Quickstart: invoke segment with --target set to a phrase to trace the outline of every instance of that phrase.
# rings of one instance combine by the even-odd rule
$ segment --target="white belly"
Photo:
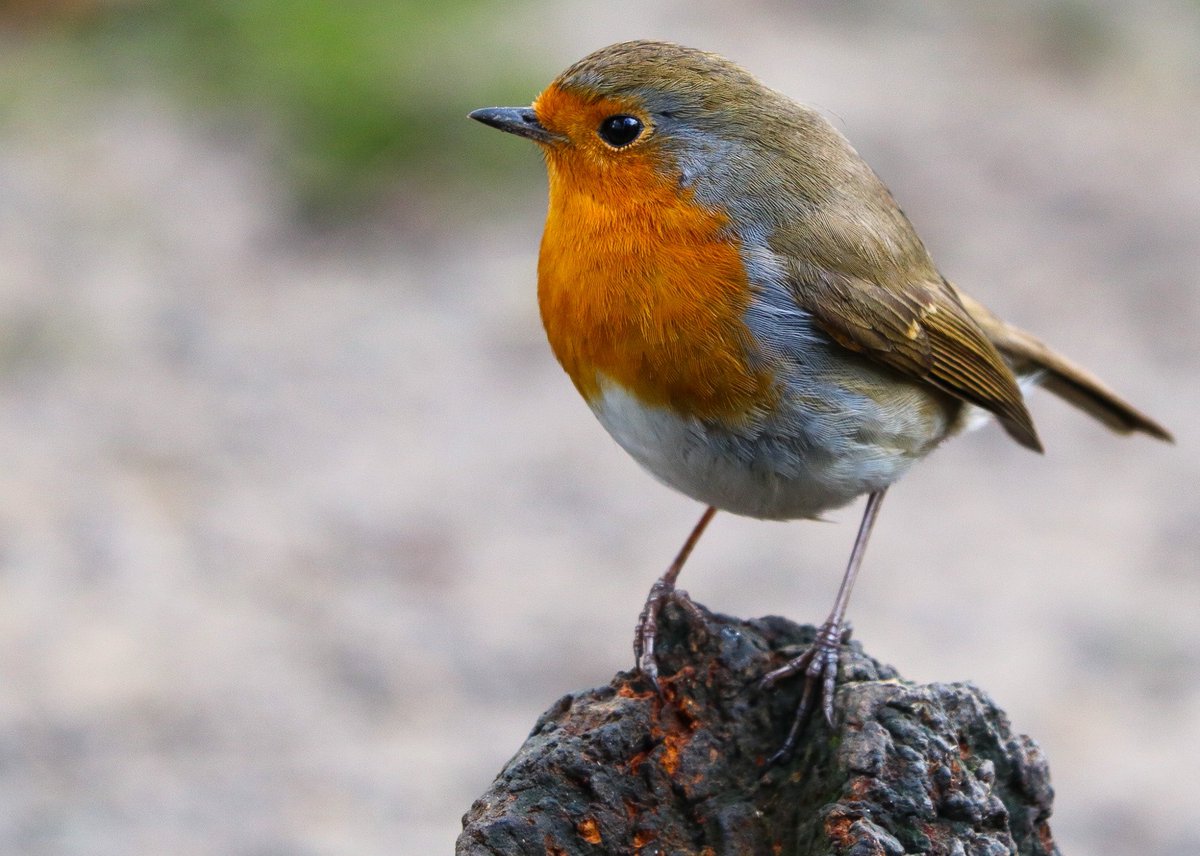
[[[846,504],[859,495],[883,488],[898,478],[946,432],[946,425],[931,433],[929,424],[913,425],[910,433],[896,432],[895,413],[889,413],[888,431],[877,430],[876,404],[834,388],[825,392],[846,405],[821,414],[795,410],[734,430],[677,415],[664,408],[646,406],[616,384],[603,381],[601,394],[592,404],[593,412],[616,441],[636,460],[662,482],[699,501],[736,514],[767,519],[811,518]]]

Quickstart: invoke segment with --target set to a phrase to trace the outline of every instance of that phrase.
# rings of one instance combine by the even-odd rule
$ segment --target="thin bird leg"
[[[656,692],[661,693],[655,656],[655,644],[658,633],[658,619],[662,609],[669,602],[674,602],[689,611],[697,621],[703,622],[702,615],[684,590],[676,590],[675,583],[684,565],[699,539],[716,512],[716,507],[708,506],[668,569],[654,584],[651,589],[639,618],[634,641],[634,651],[638,669],[654,688]]]
[[[837,676],[839,645],[844,642],[842,628],[849,599],[875,521],[887,488],[869,494],[854,546],[832,610],[824,624],[820,627],[812,644],[805,652],[764,676],[760,685],[763,689],[771,687],[787,677],[803,672],[805,676],[804,690],[790,731],[781,749],[769,760],[772,764],[790,757],[802,727],[819,700],[827,722],[833,725],[833,703]]]

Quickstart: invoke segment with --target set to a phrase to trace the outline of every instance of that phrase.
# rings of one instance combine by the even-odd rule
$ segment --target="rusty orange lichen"
[[[678,714],[685,722],[689,730],[695,731],[700,728],[705,717],[704,712],[694,699],[688,698],[680,702],[677,707]]]
[[[1050,853],[1056,852],[1056,849],[1049,824],[1044,821],[1037,825],[1036,829],[1036,833],[1044,851]]]
[[[617,688],[617,696],[623,698],[638,698],[650,695],[649,691],[639,691],[634,688],[632,684],[628,682],[624,682]]]
[[[591,844],[596,845],[601,844],[602,838],[595,818],[588,817],[580,821],[577,825],[577,830],[583,840]]]
[[[829,815],[825,822],[824,829],[827,838],[840,848],[848,848],[852,842],[851,829],[853,821],[849,816],[839,813]]]
[[[639,830],[634,833],[633,842],[634,850],[643,848],[655,841],[658,835],[652,830]]]
[[[858,776],[849,783],[849,789],[852,799],[862,799],[868,796],[872,790],[872,780],[865,776]]]
[[[674,776],[678,769],[680,761],[680,754],[681,744],[685,741],[681,734],[668,734],[663,738],[662,749],[663,749],[660,763],[662,767],[669,775]]]

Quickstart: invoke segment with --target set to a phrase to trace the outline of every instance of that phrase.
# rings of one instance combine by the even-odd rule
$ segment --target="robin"
[[[866,494],[866,508],[833,609],[808,650],[763,678],[765,687],[802,673],[804,694],[781,755],[791,751],[802,723],[818,703],[831,723],[838,657],[848,599],[885,492],[892,483],[945,439],[993,416],[1017,443],[1040,453],[1041,445],[1023,396],[1028,386],[1042,386],[1120,433],[1142,432],[1169,442],[1171,434],[1085,370],[990,312],[941,275],[913,227],[883,183],[837,130],[816,111],[796,103],[721,56],[669,43],[633,41],[602,48],[568,68],[529,107],[476,109],[470,118],[538,143],[549,171],[549,203],[538,268],[539,309],[553,352],[600,422],[620,445],[659,480],[708,506],[673,563],[652,588],[638,623],[634,646],[639,671],[658,689],[655,643],[661,611],[669,600],[696,609],[676,584],[682,566],[717,509],[763,519],[815,518]]]

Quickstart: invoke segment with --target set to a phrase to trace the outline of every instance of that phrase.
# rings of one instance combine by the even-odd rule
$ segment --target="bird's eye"
[[[643,123],[634,116],[626,115],[614,115],[603,120],[598,130],[598,134],[605,142],[614,147],[620,148],[631,144],[642,133]]]

